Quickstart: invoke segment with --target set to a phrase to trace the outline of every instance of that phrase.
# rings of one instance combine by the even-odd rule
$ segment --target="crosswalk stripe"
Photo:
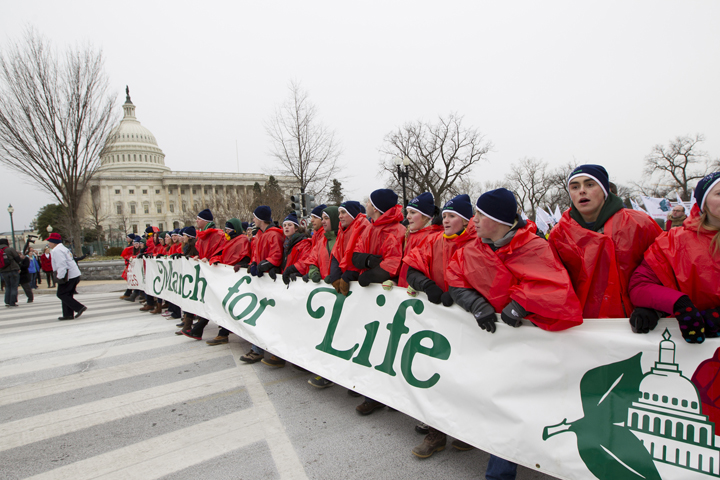
[[[124,480],[130,478],[152,479],[165,476],[256,442],[262,433],[261,423],[265,420],[250,408],[224,416],[106,453],[31,477],[32,480],[87,480],[97,478],[110,479],[116,478]]]
[[[79,405],[27,418],[0,424],[0,451],[4,451],[109,422],[163,407],[224,391],[237,389],[243,385],[240,375],[232,369],[228,369],[185,380]]]
[[[141,341],[129,344],[118,345],[114,342],[102,348],[84,351],[79,353],[64,355],[59,355],[44,359],[32,359],[22,363],[14,363],[0,370],[0,379],[7,377],[19,375],[24,375],[48,369],[83,363],[93,360],[104,359],[141,352],[148,351],[152,349],[161,349],[170,346],[178,345],[178,337],[174,335],[170,335],[164,338]],[[197,348],[205,347],[205,343],[197,344]]]
[[[19,325],[24,328],[33,326],[42,322],[45,323],[49,321],[57,322],[58,316],[62,314],[56,307],[52,310],[40,309],[23,312],[23,317],[10,320],[4,320],[0,319],[0,331],[5,333],[11,330],[8,326]],[[115,315],[122,314],[128,314],[135,309],[112,306],[98,307],[97,305],[87,304],[89,310],[83,315],[93,315],[85,320],[98,319],[99,312],[111,312]],[[43,327],[48,327],[44,323]]]
[[[151,363],[145,360],[61,377],[44,381],[7,388],[0,391],[0,406],[7,405],[46,396],[83,388],[167,369],[195,362],[199,362],[230,355],[229,349],[220,346],[213,348],[207,348],[189,355],[185,351],[155,358]]]

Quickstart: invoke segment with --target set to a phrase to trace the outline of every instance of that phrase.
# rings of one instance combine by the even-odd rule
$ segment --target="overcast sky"
[[[643,160],[654,144],[665,144],[678,135],[704,133],[708,140],[701,146],[714,157],[720,156],[720,28],[720,1],[579,2],[575,1],[482,2],[396,1],[367,2],[307,1],[235,2],[128,1],[116,2],[46,1],[4,2],[0,19],[0,47],[20,37],[27,26],[32,26],[60,49],[88,41],[103,51],[119,114],[128,84],[139,121],[154,133],[170,169],[237,172],[236,143],[242,172],[267,172],[272,168],[269,142],[263,126],[277,105],[287,97],[289,80],[298,80],[307,91],[323,122],[334,129],[343,146],[342,167],[346,196],[360,199],[385,182],[377,174],[384,135],[406,122],[456,112],[464,117],[464,124],[478,128],[494,145],[494,150],[472,174],[476,182],[501,179],[511,164],[527,155],[558,166],[569,161],[604,164],[616,183],[629,183],[642,177]],[[5,205],[13,203],[16,229],[27,226],[40,207],[55,200],[47,194],[27,186],[19,175],[0,167],[0,232],[11,229]]]

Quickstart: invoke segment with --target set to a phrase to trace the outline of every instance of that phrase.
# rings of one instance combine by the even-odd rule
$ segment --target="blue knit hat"
[[[256,208],[253,213],[254,217],[264,222],[268,223],[272,223],[272,214],[270,206],[261,205]]]
[[[195,227],[191,226],[187,227],[186,226],[183,230],[183,235],[191,238],[195,238],[196,236],[196,231]]]
[[[131,232],[126,235],[128,239],[134,240],[135,234]]]
[[[213,221],[214,219],[212,212],[208,209],[205,209],[198,213],[197,218],[209,222]]]
[[[396,193],[389,189],[378,189],[370,194],[370,200],[375,209],[379,211],[380,213],[384,213],[390,209],[394,206],[397,205],[398,197]]]
[[[607,198],[610,190],[609,185],[609,177],[605,168],[599,165],[589,164],[585,164],[577,167],[573,170],[568,179],[568,186],[575,177],[586,176],[592,178],[600,185],[604,192],[605,198]]]
[[[323,204],[316,206],[311,212],[311,216],[316,217],[321,219],[323,210],[328,206],[324,204]]]
[[[175,229],[171,232],[171,236],[178,236],[182,235],[181,230],[181,229],[177,228],[179,229]]]
[[[720,172],[715,172],[706,176],[699,181],[696,187],[694,192],[694,196],[699,207],[701,214],[704,210],[704,206],[706,198],[708,193],[720,180]]]
[[[473,215],[471,199],[468,194],[462,194],[453,198],[446,203],[443,207],[442,212],[449,211],[455,213],[465,219],[469,221]]]
[[[478,212],[491,219],[497,222],[508,226],[512,226],[516,218],[517,212],[517,203],[514,194],[510,191],[504,188],[500,188],[482,194],[477,200],[476,205]]]
[[[354,218],[359,214],[364,212],[360,203],[356,201],[346,201],[340,204],[339,210],[345,210],[347,214]]]
[[[250,224],[247,222],[241,222],[241,224],[243,231],[246,231],[248,228]]]
[[[283,225],[286,222],[290,222],[296,225],[296,226],[300,226],[300,225],[298,221],[297,215],[295,212],[291,212],[283,221]]]
[[[414,210],[428,217],[432,217],[435,213],[434,196],[429,192],[425,192],[408,202],[407,209],[410,210]]]

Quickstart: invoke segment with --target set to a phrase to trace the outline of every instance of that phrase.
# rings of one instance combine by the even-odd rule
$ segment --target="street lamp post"
[[[13,249],[17,250],[16,245],[15,234],[14,230],[13,215],[14,209],[10,203],[9,206],[7,210],[10,216],[11,224],[11,230],[13,245]]]
[[[409,165],[412,163],[408,156],[403,156],[405,157],[401,159],[398,155],[394,159],[394,163],[396,164],[398,179],[402,179],[403,199],[403,204],[406,210],[408,202],[406,191],[406,181],[409,176]],[[401,167],[404,166],[404,172]]]

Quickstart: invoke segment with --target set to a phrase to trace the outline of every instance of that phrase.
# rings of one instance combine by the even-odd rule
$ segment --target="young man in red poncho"
[[[567,179],[572,204],[549,234],[549,242],[567,269],[583,309],[583,318],[627,318],[632,314],[634,307],[628,295],[628,287],[630,276],[642,261],[644,253],[662,231],[656,222],[645,213],[624,208],[622,200],[611,192],[607,171],[602,166],[589,164],[576,167]]]
[[[137,258],[154,258],[158,249],[158,245],[156,243],[156,237],[159,232],[159,228],[154,226],[150,226],[145,229],[146,238],[145,247]],[[153,314],[159,314],[161,310],[157,309],[162,305],[162,300],[158,301],[146,291],[144,294],[146,304],[138,310],[143,311],[149,311]]]
[[[580,304],[574,292],[567,272],[546,241],[537,235],[537,228],[533,222],[524,220],[517,214],[517,204],[513,193],[503,188],[481,194],[477,201],[474,222],[478,238],[454,254],[446,275],[454,302],[473,315],[480,328],[490,333],[496,332],[497,311],[502,321],[512,327],[520,327],[524,318],[544,330],[554,331],[566,329],[583,323]],[[489,478],[514,478],[517,466],[513,463],[492,455],[485,475]]]
[[[367,206],[367,216],[372,222],[364,231],[355,247],[352,257],[352,263],[357,271],[349,271],[348,280],[357,280],[360,286],[365,287],[372,283],[382,284],[398,276],[403,254],[402,250],[405,236],[405,228],[401,223],[403,219],[402,206],[397,204],[397,194],[389,189],[379,189],[371,192]],[[368,415],[385,405],[366,396],[364,402],[356,407],[356,411],[362,415]]]
[[[196,220],[196,240],[195,247],[198,253],[197,259],[205,263],[209,263],[211,258],[221,253],[226,243],[225,233],[220,230],[215,226],[213,214],[208,208],[198,213]],[[183,329],[182,334],[196,340],[201,340],[204,329],[210,320],[198,316],[190,331]]]
[[[303,256],[298,262],[294,257],[287,261],[283,271],[283,282],[288,286],[290,281],[294,281],[299,277],[303,277],[308,274],[311,265],[320,261],[318,254],[322,255],[323,251],[327,241],[324,235],[325,231],[323,227],[322,216],[322,212],[327,206],[323,204],[315,207],[312,211],[310,216],[310,220],[313,232],[310,238],[310,246],[308,254]],[[329,255],[326,255],[321,258],[327,261],[327,269],[329,274]]]
[[[254,222],[258,230],[252,241],[252,255],[248,271],[252,276],[261,277],[267,272],[270,276],[279,274],[283,256],[283,246],[285,238],[283,230],[273,225],[272,214],[270,207],[263,205],[258,207],[253,211]],[[253,363],[263,360],[265,351],[257,345],[252,345],[249,352],[239,358],[242,362]]]
[[[446,276],[448,266],[455,253],[477,239],[474,223],[470,221],[473,215],[473,208],[469,195],[463,194],[455,197],[446,203],[442,210],[443,226],[443,234],[430,236],[425,242],[406,253],[403,261],[407,268],[406,278],[409,285],[408,291],[409,295],[417,295],[417,292],[424,292],[432,303],[450,307],[453,303]],[[412,449],[412,453],[419,458],[428,458],[434,453],[445,448],[447,437],[444,433],[426,424],[422,423],[415,427],[416,431],[427,434],[422,443]],[[455,439],[452,444],[457,450],[469,450],[474,447]]]
[[[408,202],[406,209],[406,219],[408,223],[403,246],[403,260],[412,251],[423,246],[429,241],[438,237],[443,231],[443,226],[434,223],[434,218],[440,210],[435,206],[433,194],[429,192],[425,192]],[[398,285],[404,288],[409,286],[406,278],[408,270],[408,266],[404,261],[401,265],[398,280]]]
[[[331,258],[330,273],[323,279],[327,284],[331,284],[337,292],[346,295],[349,291],[349,282],[357,279],[359,273],[352,260],[355,248],[365,230],[370,224],[365,214],[365,210],[358,201],[345,201],[338,207],[338,215],[340,226],[335,244],[332,249]]]
[[[130,262],[134,256],[134,249],[133,245],[135,236],[136,235],[132,233],[128,233],[126,237],[127,242],[128,246],[121,251],[121,256],[124,260],[125,264],[125,267],[122,273],[122,278],[127,281],[127,273],[128,267]],[[122,300],[129,299],[133,292],[132,289],[128,288],[120,298]]]

